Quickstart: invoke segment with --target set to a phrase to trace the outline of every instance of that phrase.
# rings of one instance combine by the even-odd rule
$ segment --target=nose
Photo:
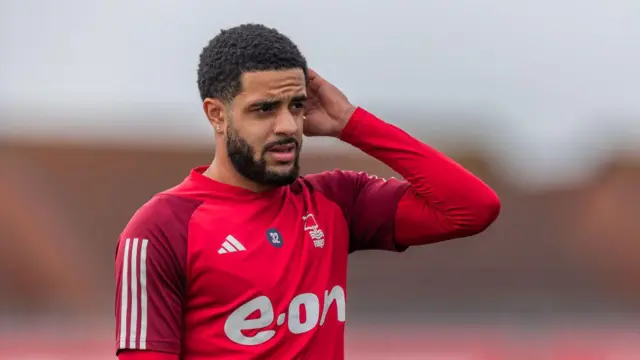
[[[298,131],[298,124],[295,115],[288,111],[282,111],[277,117],[274,132],[279,135],[294,136]]]

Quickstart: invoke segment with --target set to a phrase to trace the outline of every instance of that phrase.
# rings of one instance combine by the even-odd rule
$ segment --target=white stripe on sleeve
[[[130,239],[126,239],[125,243],[124,252],[124,257],[122,265],[121,286],[121,302],[119,332],[120,330],[119,343],[119,348],[126,348],[127,321],[128,305],[128,273],[129,255]]]
[[[140,297],[141,308],[140,321],[140,328],[139,349],[143,350],[146,349],[147,321],[147,285],[146,266],[147,250],[148,240],[144,238],[142,241],[140,259],[140,282],[141,286]]]
[[[138,284],[137,273],[137,263],[138,247],[139,239],[134,237],[133,241],[133,245],[131,255],[131,287],[131,298],[130,321],[130,325],[129,344],[130,348],[135,349],[136,347],[137,317],[138,304],[137,289]]]

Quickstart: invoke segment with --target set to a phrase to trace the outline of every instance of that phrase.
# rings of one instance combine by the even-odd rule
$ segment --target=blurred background
[[[191,168],[212,161],[214,136],[201,110],[196,81],[197,58],[204,45],[223,28],[254,21],[277,28],[298,43],[312,67],[343,90],[355,102],[450,155],[488,182],[502,198],[503,210],[497,222],[481,236],[411,249],[402,255],[366,251],[350,256],[347,359],[514,359],[640,359],[640,2],[633,0],[515,0],[403,0],[375,2],[361,0],[289,1],[80,1],[1,0],[0,5],[0,355],[0,359],[114,359],[113,338],[114,255],[116,238],[135,210],[155,193],[180,182]],[[304,173],[338,168],[367,171],[380,176],[394,175],[384,165],[334,140],[306,139],[303,164]]]

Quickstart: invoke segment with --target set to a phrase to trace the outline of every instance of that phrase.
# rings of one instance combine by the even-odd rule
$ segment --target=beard
[[[256,151],[245,139],[241,137],[231,123],[230,121],[227,129],[226,146],[228,155],[233,166],[242,176],[258,184],[272,186],[283,186],[292,184],[298,178],[300,169],[299,164],[299,153],[302,145],[294,138],[287,138],[272,142],[265,145],[258,160],[255,159]],[[282,172],[269,169],[265,156],[268,150],[276,146],[289,144],[296,143],[295,157],[293,164],[290,170]]]

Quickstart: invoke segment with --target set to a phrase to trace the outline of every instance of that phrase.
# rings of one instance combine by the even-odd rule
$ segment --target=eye
[[[261,104],[256,110],[257,112],[262,113],[268,113],[272,112],[277,109],[275,108],[277,107],[276,104],[273,104],[268,103],[264,104]]]
[[[300,102],[293,102],[291,105],[292,108],[299,109],[303,109],[305,106],[304,102],[298,101]]]
[[[292,102],[290,106],[290,107],[292,111],[297,113],[303,111],[305,108],[305,103],[301,101],[296,101],[298,102]]]

